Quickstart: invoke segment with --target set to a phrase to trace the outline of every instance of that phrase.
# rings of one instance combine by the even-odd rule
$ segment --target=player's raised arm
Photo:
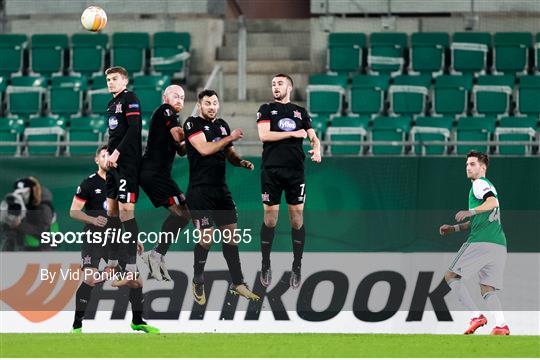
[[[254,164],[247,160],[243,160],[234,149],[234,146],[231,146],[226,148],[226,156],[228,160],[233,166],[245,168],[249,170],[253,170],[254,168]]]
[[[270,121],[262,121],[258,121],[258,129],[259,139],[263,142],[269,142],[278,141],[291,138],[307,138],[307,132],[303,129],[298,130],[294,131],[284,132],[270,131]]]
[[[187,133],[188,139],[195,149],[203,156],[208,156],[216,153],[220,151],[233,142],[243,137],[243,133],[241,129],[234,129],[231,134],[218,141],[214,142],[208,142],[203,132],[202,131],[198,131],[191,134]]]

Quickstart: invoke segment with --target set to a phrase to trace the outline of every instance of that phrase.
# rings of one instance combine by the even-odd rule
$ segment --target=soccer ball
[[[93,32],[102,31],[100,30],[104,29],[107,23],[107,16],[104,10],[97,6],[91,6],[86,8],[82,14],[81,19],[82,26],[87,30]]]

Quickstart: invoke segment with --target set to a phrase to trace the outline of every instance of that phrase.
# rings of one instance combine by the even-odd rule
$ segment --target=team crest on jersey
[[[209,218],[207,217],[203,217],[201,220],[201,226],[209,226]]]
[[[111,116],[110,118],[109,116],[109,127],[112,131],[113,130],[118,126],[118,120],[115,116]]]
[[[116,104],[115,114],[116,113],[122,113],[122,104],[120,103],[118,104]]]
[[[83,260],[83,265],[90,265],[91,263],[91,257],[92,256],[88,255],[84,257]]]
[[[279,128],[284,131],[292,131],[296,130],[296,125],[295,121],[289,118],[283,118],[279,120],[278,125]]]
[[[297,118],[301,120],[302,120],[301,112],[299,111],[295,111],[297,110],[293,111],[293,117]]]
[[[227,135],[227,133],[226,129],[222,126],[220,126],[221,134],[223,135]]]

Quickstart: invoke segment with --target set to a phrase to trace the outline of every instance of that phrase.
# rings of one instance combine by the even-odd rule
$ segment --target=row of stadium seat
[[[330,33],[328,38],[327,67],[329,72],[340,73],[364,72],[375,74],[389,74],[393,76],[405,73],[407,68],[409,74],[428,73],[438,74],[447,73],[463,73],[484,74],[488,72],[510,74],[540,71],[540,33],[536,34],[534,44],[532,34],[525,32],[499,32],[492,35],[486,32],[458,32],[453,34],[451,42],[449,33],[439,32],[425,32],[413,33],[410,37],[405,33],[370,33],[368,46],[366,33]]]
[[[9,142],[14,143],[9,145],[5,144],[0,145],[0,154],[7,155],[55,155],[68,154],[72,155],[85,154],[93,154],[99,144],[106,142],[108,137],[108,128],[105,117],[98,115],[92,116],[79,116],[68,119],[58,116],[36,116],[26,120],[13,116],[0,118],[0,142]],[[143,118],[143,141],[147,139],[149,124],[149,118]],[[91,144],[74,146],[72,144],[78,142],[86,142]],[[52,142],[52,144],[38,145],[39,142]],[[68,145],[53,144],[63,142]]]
[[[457,122],[451,117],[419,117],[414,120],[407,116],[394,117],[340,116],[330,119],[323,117],[313,117],[313,124],[320,137],[333,143],[326,148],[327,153],[334,155],[360,155],[364,154],[383,155],[399,155],[403,154],[432,155],[464,154],[473,149],[480,149],[490,153],[505,155],[539,155],[540,135],[540,128],[537,117],[506,117],[498,120],[492,117],[462,117]],[[18,154],[29,155],[92,154],[98,144],[107,140],[107,125],[103,116],[81,117],[74,117],[68,120],[58,117],[33,117],[28,122],[16,117],[0,118],[0,142],[12,142],[12,144],[0,145],[0,154]],[[381,144],[340,144],[339,141],[367,141],[387,143]],[[143,120],[143,141],[146,137],[148,132],[148,120]],[[500,141],[506,143],[493,146],[488,146],[487,141]],[[37,144],[44,141],[53,142],[45,146]],[[86,144],[74,146],[75,142],[86,142]],[[455,145],[450,141],[457,141],[462,143]],[[462,142],[477,142],[471,145]],[[65,142],[65,144],[53,144],[57,142]],[[441,142],[436,145],[428,142]]]
[[[48,77],[54,74],[80,74],[88,76],[98,73],[102,74],[107,65],[122,66],[131,74],[158,73],[174,77],[185,78],[186,74],[185,62],[189,56],[191,41],[189,33],[171,32],[158,32],[153,35],[152,42],[149,34],[141,32],[125,33],[112,33],[111,45],[107,34],[99,33],[94,34],[88,33],[73,34],[70,38],[65,34],[32,34],[29,45],[27,36],[23,34],[0,34],[0,76],[9,77],[13,75],[30,74],[37,74]]]
[[[66,117],[83,115],[104,114],[107,110],[107,105],[112,95],[108,92],[105,75],[96,75],[88,79],[81,75],[73,76],[54,76],[50,79],[40,76],[26,76],[12,77],[9,82],[0,76],[0,115],[17,115],[26,118],[39,115],[53,114]],[[132,84],[128,86],[135,91],[141,102],[141,110],[144,115],[149,115],[162,102],[161,98],[162,90],[171,83],[170,77],[163,75],[140,75],[132,78]]]
[[[373,118],[366,116],[339,116],[332,118],[330,122],[326,117],[313,117],[314,127],[322,138],[333,142],[326,151],[334,155],[359,155],[364,154],[387,155],[413,154],[432,155],[465,154],[472,149],[479,149],[491,153],[505,155],[523,155],[540,154],[537,149],[540,144],[540,125],[537,118],[531,117],[508,117],[498,120],[492,117],[462,117],[457,122],[451,117],[419,117],[414,120],[408,116],[388,117],[380,116]],[[342,144],[335,143],[341,141],[367,141],[378,142],[384,141],[388,143],[378,145],[374,143],[370,146]],[[502,141],[507,143],[494,146],[484,144],[489,141]],[[451,141],[466,142],[478,142],[475,144],[450,144]],[[427,144],[427,142],[443,142],[440,144]]]
[[[371,115],[403,115],[414,116],[431,115],[458,116],[483,114],[491,116],[524,115],[540,116],[540,75],[526,75],[516,78],[512,75],[482,75],[475,79],[470,75],[442,75],[432,79],[431,75],[401,75],[392,79],[387,75],[355,75],[349,84],[347,75],[314,74],[310,76],[307,92],[307,106],[310,113],[328,116],[338,116],[344,114]]]

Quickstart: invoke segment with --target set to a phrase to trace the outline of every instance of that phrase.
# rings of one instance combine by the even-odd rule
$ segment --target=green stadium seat
[[[504,75],[486,76],[488,75],[478,77],[477,85],[473,86],[473,97],[474,105],[473,112],[476,114],[480,114],[501,116],[509,113],[511,102],[511,96],[513,91],[514,79],[513,75]]]
[[[411,118],[404,116],[398,117],[376,117],[374,120],[371,132],[371,141],[386,141],[401,142],[406,141],[408,133],[410,129]],[[376,155],[399,155],[405,153],[406,147],[404,144],[392,144],[388,145],[372,145],[371,152]]]
[[[171,81],[169,76],[155,75],[141,75],[133,77],[133,86],[138,89],[147,87],[151,87],[156,88],[162,90],[166,88],[166,87],[170,85]]]
[[[339,115],[343,108],[343,99],[347,85],[348,79],[346,75],[334,75],[317,74],[309,76],[309,84],[306,89],[307,95],[307,107],[310,114],[316,114],[329,116],[332,115]]]
[[[8,113],[12,114],[16,114],[22,117],[28,117],[31,115],[39,114],[41,112],[42,108],[43,95],[45,94],[46,81],[44,77],[38,76],[21,76],[11,78],[11,85],[8,86],[6,90],[7,108]]]
[[[65,34],[33,34],[31,39],[30,67],[32,72],[46,76],[49,76],[53,74],[61,74],[64,68],[64,53],[68,47],[68,36]]]
[[[104,135],[107,130],[107,124],[102,116],[92,116],[90,117],[77,117],[71,118],[68,135],[70,145],[68,146],[67,151],[70,155],[94,154],[99,144],[104,143]],[[74,146],[73,143],[78,142],[94,142],[94,145],[80,145]]]
[[[105,75],[93,75],[91,79],[91,83],[90,87],[92,90],[105,89],[107,88],[107,84],[106,77]]]
[[[329,120],[329,116],[324,115],[312,114],[311,113],[310,117],[312,121],[312,127],[315,131],[320,139],[323,139],[325,135],[328,125]],[[306,152],[312,147],[308,146],[304,148]]]
[[[366,115],[375,116],[382,113],[384,109],[384,104],[385,92],[389,86],[389,75],[358,75],[352,78],[352,85],[349,94],[349,112],[352,114]]]
[[[533,141],[536,134],[535,129],[539,118],[530,116],[528,117],[507,117],[501,118],[499,127],[495,131],[495,140],[498,141],[517,141],[515,142]],[[528,155],[532,153],[532,145],[497,145],[497,153],[504,155]]]
[[[57,144],[53,145],[38,145],[33,143],[46,141],[49,142],[58,142],[62,141],[65,135],[65,122],[59,117],[46,116],[44,117],[35,117],[30,119],[28,126],[24,131],[24,137],[27,143],[26,155],[53,155],[57,156],[60,154],[61,146]]]
[[[4,106],[3,107],[4,101],[4,93],[7,87],[7,78],[3,76],[0,76],[0,115],[4,113],[3,112]]]
[[[467,111],[468,95],[472,88],[473,82],[472,76],[470,75],[442,75],[436,78],[434,87],[432,100],[433,104],[433,112],[437,115],[453,116],[460,115],[465,115]]]
[[[492,135],[495,129],[496,119],[493,117],[463,117],[459,119],[456,131],[456,141],[468,141],[485,142],[490,141]],[[476,145],[457,145],[457,154],[465,154],[474,149],[489,153],[489,145],[474,144]]]
[[[540,116],[540,76],[524,76],[520,77],[520,83],[519,90],[517,93],[517,97],[516,101],[517,105],[517,109],[516,109],[519,114],[533,115]]]
[[[370,72],[378,74],[381,73],[391,74],[393,76],[402,72],[404,65],[405,52],[407,47],[407,33],[384,33],[372,33],[370,37],[370,41],[368,61]]]
[[[534,59],[535,59],[534,63],[535,71],[537,74],[540,73],[540,32],[536,34],[536,35],[534,47]]]
[[[366,116],[337,116],[332,119],[331,125],[326,132],[326,139],[332,141],[362,141],[366,140],[368,125],[369,127],[370,117]],[[360,145],[330,145],[328,150],[331,155],[362,155],[365,146]]]
[[[105,115],[107,112],[108,104],[112,98],[112,96],[106,88],[104,89],[89,90],[87,93],[89,98],[88,103],[89,101],[89,110],[90,114],[98,114]]]
[[[134,88],[134,91],[138,98],[140,102],[141,109],[141,113],[145,115],[151,115],[156,108],[162,104],[162,90],[158,88],[154,87],[144,87],[140,88]]]
[[[20,142],[22,138],[22,134],[24,130],[24,121],[16,117],[9,117],[5,118],[0,118],[0,143],[5,142]],[[0,145],[0,155],[20,155],[20,145]]]
[[[0,76],[8,77],[12,75],[22,75],[23,59],[24,51],[27,46],[27,36],[23,34],[0,34]]]
[[[146,51],[149,47],[150,40],[148,32],[120,32],[118,33],[114,33],[112,37],[112,43],[111,64],[114,66],[122,66],[127,70],[130,76],[137,74],[144,73],[145,67]]]
[[[525,74],[527,72],[529,51],[532,41],[532,34],[527,32],[499,32],[494,35],[494,68],[496,73],[514,74],[519,73]]]
[[[86,88],[86,79],[79,76],[58,76],[52,78],[51,82],[52,82],[49,94],[49,105],[51,113],[67,117],[81,113],[83,101],[83,92]]]
[[[477,73],[484,74],[487,67],[487,57],[488,51],[491,46],[491,34],[483,32],[458,32],[453,35],[452,43],[450,47],[452,55],[452,70],[459,73]]]
[[[453,121],[453,117],[417,117],[416,119],[415,126],[410,130],[411,141],[421,143],[413,147],[415,155],[443,155],[448,153],[448,145],[423,145],[422,142],[437,141],[450,141],[451,137],[451,132]]]
[[[363,65],[362,63],[363,53],[366,43],[366,35],[362,33],[330,33],[328,39],[328,50],[327,54],[328,60],[327,62],[329,71],[336,73],[347,73],[360,71]]]
[[[442,74],[445,64],[445,52],[449,45],[449,36],[447,33],[437,32],[421,32],[419,33],[413,33],[411,37],[411,55],[410,74],[427,73],[431,73],[435,75]]]
[[[156,32],[153,37],[153,42],[151,64],[154,72],[159,73],[173,77],[178,77],[182,79],[186,78],[188,69],[187,62],[190,56],[190,49],[191,41],[190,34],[185,32]]]
[[[407,115],[420,115],[424,113],[426,108],[427,99],[431,82],[431,75],[417,75],[413,76],[405,75],[395,77],[394,84],[390,86],[389,90],[390,110],[389,110],[391,114]]]
[[[74,73],[83,75],[89,77],[95,74],[102,74],[104,70],[105,60],[105,56],[108,46],[108,35],[101,33],[78,33],[72,35],[71,40],[72,47],[71,52],[71,71]]]

